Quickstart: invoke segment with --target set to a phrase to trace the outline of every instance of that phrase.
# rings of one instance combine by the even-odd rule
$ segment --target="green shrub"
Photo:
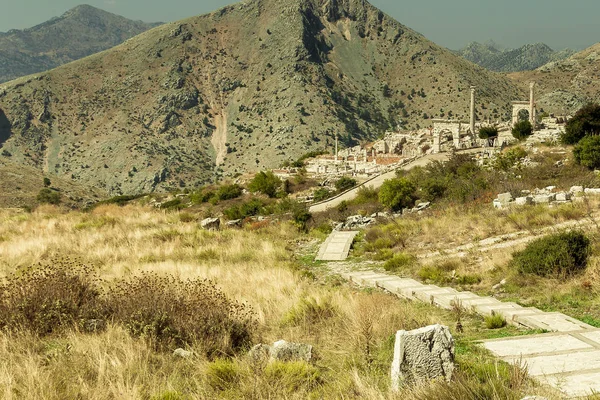
[[[506,171],[516,166],[521,159],[525,158],[529,154],[521,147],[515,147],[510,149],[505,152],[498,155],[494,161],[493,168],[497,170]]]
[[[292,218],[294,223],[298,228],[301,232],[306,232],[308,228],[308,222],[313,218],[312,215],[307,209],[303,208],[304,209],[298,209],[293,212]]]
[[[502,315],[498,314],[494,314],[494,315],[487,316],[484,318],[484,322],[487,329],[499,329],[505,327],[507,323],[505,319]]]
[[[532,242],[522,251],[514,253],[512,263],[520,273],[529,273],[541,276],[564,277],[572,275],[586,268],[588,259],[590,254],[590,241],[582,232],[575,231],[563,233],[554,234],[538,239]]]
[[[319,188],[313,194],[315,202],[319,202],[328,199],[332,195],[330,191],[328,189],[324,188]]]
[[[222,186],[217,190],[216,195],[217,199],[220,201],[228,200],[237,198],[241,196],[243,192],[242,187],[236,184],[226,185]]]
[[[277,361],[267,365],[264,370],[264,375],[270,386],[280,388],[290,393],[298,391],[302,389],[307,390],[311,390],[322,383],[322,375],[319,369],[304,362],[281,362]]]
[[[61,200],[60,193],[54,190],[47,188],[45,188],[40,190],[37,196],[37,200],[39,203],[46,204],[51,204],[56,205],[60,204]]]
[[[519,140],[524,140],[531,136],[533,132],[533,127],[530,121],[526,120],[524,120],[516,123],[512,129],[512,136]]]
[[[395,178],[390,180],[386,180],[381,187],[379,193],[379,199],[382,205],[396,211],[410,207],[414,204],[415,198],[414,194],[415,190],[414,184],[405,178]]]
[[[164,210],[180,210],[186,207],[182,202],[180,198],[176,198],[174,199],[161,204],[160,208]]]
[[[352,188],[357,185],[357,181],[354,179],[347,177],[343,177],[341,178],[335,182],[335,186],[338,191],[339,192],[343,192],[347,190]]]
[[[575,161],[579,164],[592,169],[600,168],[600,136],[587,136],[582,139],[579,142],[574,148],[573,152]]]
[[[115,204],[119,206],[123,206],[127,204],[129,202],[140,198],[144,196],[143,194],[139,195],[126,195],[116,196],[99,202],[95,203],[93,207],[96,207],[100,205],[109,204]]]
[[[271,198],[275,198],[282,184],[281,179],[274,175],[275,174],[271,171],[264,172],[262,171],[258,173],[248,185],[249,190],[254,193],[259,192],[265,194]]]
[[[227,209],[223,210],[223,212],[228,219],[232,220],[243,219],[249,217],[258,215],[262,212],[264,207],[264,203],[259,199],[255,198],[250,200],[239,205],[233,206]]]
[[[569,145],[576,144],[587,135],[600,135],[600,105],[596,104],[588,104],[579,110],[566,124],[565,131],[561,136],[561,143]]]
[[[416,263],[416,257],[412,255],[404,253],[399,253],[394,255],[395,256],[384,263],[383,268],[387,271],[394,272],[410,267]]]
[[[282,320],[282,325],[287,326],[297,326],[305,324],[312,325],[329,319],[336,316],[338,313],[337,307],[331,302],[331,299],[326,298],[319,300],[313,297],[307,297],[300,300],[298,304],[286,312]]]
[[[213,198],[217,195],[216,194],[213,190],[205,189],[194,192],[189,196],[190,200],[193,204],[200,204],[208,202]]]
[[[357,195],[352,202],[357,205],[371,203],[378,203],[378,190],[370,186],[362,186],[357,190]]]
[[[487,139],[494,138],[498,136],[498,128],[494,126],[490,126],[488,127],[484,127],[480,128],[479,133],[479,138],[482,139]]]
[[[241,373],[239,368],[232,360],[218,359],[208,364],[206,371],[207,384],[214,390],[220,391],[224,391],[233,387],[239,382]]]

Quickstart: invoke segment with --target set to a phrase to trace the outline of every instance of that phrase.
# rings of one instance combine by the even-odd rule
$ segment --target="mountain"
[[[516,49],[504,49],[492,42],[483,44],[475,42],[473,42],[457,52],[457,53],[466,59],[492,71],[505,72],[515,72],[535,69],[552,61],[557,61],[568,57],[574,54],[574,51],[567,49],[560,51],[555,51],[545,44],[541,43],[532,44],[528,44]]]
[[[433,43],[362,0],[253,0],[236,4],[205,15],[154,28],[114,48],[48,72],[0,85],[0,141],[15,161],[116,194],[148,192],[197,185],[225,177],[279,166],[283,161],[294,160],[307,152],[322,149],[332,151],[336,133],[347,147],[362,140],[371,140],[400,125],[407,128],[428,127],[431,117],[468,117],[470,85],[478,86],[478,115],[480,119],[507,117],[510,112],[510,101],[526,95],[503,75],[485,70]]]
[[[509,78],[516,84],[523,89],[528,86],[529,82],[535,81],[537,85],[537,106],[547,112],[561,115],[572,114],[588,102],[600,102],[600,42],[566,59],[549,63],[533,71],[528,71],[510,74]]]
[[[29,29],[21,30],[12,30],[6,33],[0,33],[0,83],[4,82],[23,76],[48,70],[67,63],[113,47],[136,35],[158,25],[130,20],[87,5],[82,5],[70,10],[60,17],[53,19]]]

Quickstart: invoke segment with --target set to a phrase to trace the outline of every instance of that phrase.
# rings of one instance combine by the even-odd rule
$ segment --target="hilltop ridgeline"
[[[83,184],[96,186],[113,194],[145,192],[195,186],[211,180],[277,166],[313,150],[332,150],[336,133],[345,147],[373,138],[392,128],[412,129],[429,126],[432,117],[467,118],[470,85],[478,86],[477,116],[481,119],[507,117],[510,101],[525,95],[509,80],[500,74],[489,72],[440,47],[361,0],[255,0],[228,6],[212,13],[157,27],[136,37],[115,48],[42,74],[0,85],[0,144],[12,154],[12,160]]]

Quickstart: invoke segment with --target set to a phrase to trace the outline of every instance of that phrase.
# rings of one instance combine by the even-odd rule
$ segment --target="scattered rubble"
[[[556,191],[556,186],[550,186],[543,189],[536,189],[532,191],[525,190],[521,192],[522,197],[513,198],[512,193],[503,193],[498,195],[493,201],[493,206],[498,209],[502,209],[511,206],[522,206],[534,204],[561,204],[571,202],[581,194],[592,195],[600,195],[600,188],[587,188],[585,189],[581,186],[572,186],[568,192],[562,191]]]

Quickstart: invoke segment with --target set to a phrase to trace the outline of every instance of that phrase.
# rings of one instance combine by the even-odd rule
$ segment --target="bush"
[[[554,277],[564,277],[572,275],[586,268],[588,259],[590,254],[590,241],[582,232],[575,231],[550,235],[536,240],[532,242],[522,251],[514,253],[512,264],[520,273],[529,273],[545,277],[549,276]]]
[[[507,171],[514,167],[518,164],[521,159],[525,158],[528,154],[522,147],[515,147],[510,149],[505,152],[498,155],[494,161],[493,166],[494,169],[503,171]]]
[[[144,274],[124,281],[117,281],[109,290],[106,301],[107,307],[114,320],[124,325],[132,335],[146,338],[156,349],[169,350],[194,344],[200,345],[208,357],[231,355],[250,346],[256,323],[255,318],[249,306],[228,299],[210,280],[189,280],[183,281],[170,276],[160,276],[152,274]]]
[[[495,315],[487,316],[484,318],[484,322],[487,329],[499,329],[505,327],[507,323],[505,319],[502,315],[498,314],[493,314]]]
[[[46,204],[50,204],[57,205],[61,203],[60,193],[48,188],[43,188],[45,189],[41,189],[37,196],[37,200],[39,203]]]
[[[236,184],[226,185],[220,187],[216,193],[216,197],[217,197],[219,201],[234,199],[239,197],[242,195],[243,191],[242,187]]]
[[[236,206],[233,206],[222,211],[229,220],[236,220],[258,215],[260,214],[264,207],[263,202],[259,199],[255,198]]]
[[[217,195],[216,194],[213,190],[205,189],[204,190],[200,190],[193,193],[189,196],[190,200],[193,204],[200,204],[208,202],[213,198]]]
[[[324,188],[319,188],[314,192],[313,197],[315,202],[319,202],[327,199],[331,197],[331,193],[328,189]]]
[[[271,198],[275,198],[280,188],[282,183],[281,179],[274,175],[273,171],[262,172],[262,171],[257,174],[249,184],[248,187],[249,190],[254,193],[259,192],[265,194]]]
[[[339,192],[343,192],[352,188],[357,185],[357,181],[354,179],[347,177],[343,177],[341,178],[335,182],[335,186],[338,191]]]
[[[578,111],[574,117],[567,122],[565,129],[565,133],[561,135],[561,143],[569,145],[576,144],[587,135],[600,135],[600,104],[588,104]]]
[[[574,158],[577,163],[589,168],[592,169],[600,168],[600,136],[587,136],[582,139],[578,143],[573,150]]]
[[[512,130],[512,136],[519,140],[524,140],[531,136],[533,132],[533,128],[531,122],[526,120],[522,121],[520,121],[515,124]]]
[[[387,271],[391,272],[395,272],[409,267],[416,263],[416,258],[412,255],[404,253],[395,254],[394,257],[385,262],[383,268]]]
[[[180,210],[186,207],[182,202],[180,198],[176,198],[176,199],[171,200],[161,204],[160,208],[164,210]]]
[[[497,137],[499,132],[498,133],[498,128],[494,126],[490,126],[488,127],[484,127],[480,128],[479,133],[479,138],[482,139],[488,139]]]
[[[370,203],[378,203],[378,190],[371,186],[362,186],[357,190],[357,195],[353,201],[352,200],[353,204],[360,205]]]
[[[292,216],[294,223],[298,228],[301,232],[306,232],[308,228],[308,222],[312,219],[312,215],[308,210],[303,208],[300,208],[294,211]]]
[[[11,331],[27,330],[38,335],[45,335],[76,326],[83,326],[86,320],[100,317],[99,305],[100,293],[97,286],[97,273],[89,266],[67,260],[57,260],[44,265],[31,266],[23,271],[19,271],[10,275],[0,287],[0,329]]]
[[[382,204],[383,205],[395,211],[410,207],[414,204],[415,198],[414,194],[415,190],[414,184],[405,178],[395,178],[390,180],[385,181],[381,187],[379,193],[379,199]]]

